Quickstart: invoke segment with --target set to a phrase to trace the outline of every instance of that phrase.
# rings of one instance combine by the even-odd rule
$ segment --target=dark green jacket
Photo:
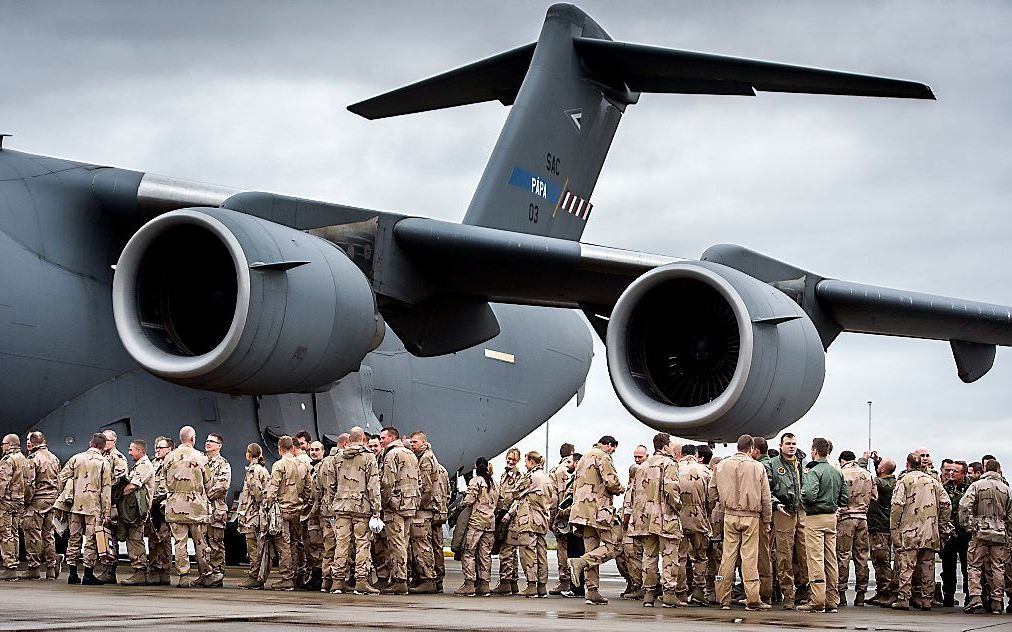
[[[963,482],[958,485],[950,480],[943,484],[943,487],[949,496],[952,504],[952,509],[950,522],[958,533],[965,531],[958,519],[958,511],[959,503],[967,490],[970,483],[968,477],[964,477]]]
[[[799,507],[802,487],[795,468],[795,467],[781,455],[771,458],[763,463],[767,471],[774,511],[780,506],[789,513],[796,513]],[[799,450],[795,458],[803,466],[805,455]]]
[[[829,464],[825,458],[821,458],[806,465],[806,470],[803,476],[802,501],[806,514],[814,515],[835,513],[839,507],[849,505],[849,499],[847,488],[842,475],[838,470]]]
[[[867,514],[868,518],[868,528],[870,533],[889,533],[891,529],[890,524],[890,516],[893,491],[897,479],[893,474],[886,477],[875,476],[874,480],[878,493],[878,498],[872,501],[869,505]]]

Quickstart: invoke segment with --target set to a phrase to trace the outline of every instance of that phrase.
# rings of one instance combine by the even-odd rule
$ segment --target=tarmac
[[[619,598],[624,583],[611,562],[602,569],[602,593],[612,601],[604,606],[587,605],[583,599],[557,597],[530,599],[515,597],[464,598],[451,595],[462,581],[459,563],[447,559],[446,595],[386,596],[331,595],[318,592],[245,591],[234,588],[244,575],[241,567],[230,568],[223,589],[179,589],[174,587],[70,586],[63,575],[59,581],[21,581],[0,585],[0,630],[67,630],[147,628],[193,632],[205,631],[290,630],[293,626],[351,630],[542,630],[587,632],[593,630],[709,630],[732,629],[746,631],[794,629],[910,632],[984,630],[989,632],[1012,631],[1012,615],[966,615],[958,608],[903,612],[873,607],[844,607],[836,614],[809,614],[777,609],[765,612],[747,612],[739,605],[729,612],[713,608],[644,608],[641,603]],[[130,572],[126,565],[120,565],[122,577]]]

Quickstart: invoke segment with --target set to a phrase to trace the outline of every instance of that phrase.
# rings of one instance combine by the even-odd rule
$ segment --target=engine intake
[[[651,427],[688,439],[708,441],[734,441],[742,432],[769,437],[803,416],[817,400],[825,375],[825,352],[813,323],[798,304],[778,290],[737,270],[709,262],[684,261],[662,266],[643,275],[628,287],[613,309],[607,332],[607,354],[610,376],[621,402],[633,415]]]

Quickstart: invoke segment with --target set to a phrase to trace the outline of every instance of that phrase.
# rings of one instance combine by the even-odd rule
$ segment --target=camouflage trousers
[[[126,546],[129,559],[132,568],[143,571],[147,570],[147,554],[144,540],[145,524],[142,522],[138,524],[125,524],[127,537],[126,538]]]
[[[606,527],[582,526],[582,537],[584,542],[585,552],[581,559],[589,564],[585,572],[585,585],[588,590],[595,590],[600,587],[599,578],[599,566],[617,555],[621,546],[621,527]]]
[[[968,594],[972,597],[981,597],[997,600],[1002,600],[1005,585],[1005,575],[1008,567],[1006,545],[988,542],[973,537],[970,541],[968,549]],[[987,572],[989,595],[982,595],[982,579]]]
[[[187,542],[188,538],[193,541],[198,570],[201,576],[206,576],[209,572],[208,552],[206,542],[206,524],[197,524],[171,522],[169,526],[174,543],[175,563],[177,574],[181,576],[188,574],[190,569],[189,556],[187,550]]]
[[[68,520],[68,526],[69,534],[66,552],[66,561],[69,566],[75,566],[82,560],[85,568],[94,568],[98,560],[98,554],[95,536],[98,526],[97,517],[71,513]],[[82,558],[82,544],[83,546],[83,561]]]
[[[248,577],[258,580],[261,572],[261,558],[263,554],[261,540],[256,532],[248,532],[244,534],[246,543],[247,555],[249,560]]]
[[[571,572],[569,567],[568,546],[568,535],[555,532],[555,536],[557,544],[557,557],[558,575],[560,582],[571,582]]]
[[[685,531],[679,543],[678,552],[677,579],[675,592],[680,597],[685,597],[688,593],[688,567],[691,563],[692,585],[701,589],[706,585],[708,562],[709,534],[698,532]]]
[[[494,531],[482,531],[469,527],[465,535],[462,553],[462,570],[465,580],[473,582],[478,581],[491,582],[491,550],[494,538]]]
[[[499,576],[500,581],[517,581],[519,575],[518,552],[518,547],[507,543],[516,540],[517,535],[515,531],[509,530],[506,541],[501,544],[498,556],[500,561]]]
[[[520,561],[528,584],[548,582],[548,562],[546,537],[544,533],[520,532],[519,537],[520,542],[519,549]]]
[[[0,503],[0,560],[6,569],[17,569],[19,562],[19,542],[18,531],[23,508],[19,503],[5,502]]]
[[[303,563],[303,570],[306,574],[313,569],[318,569],[322,568],[324,537],[323,526],[321,520],[316,514],[308,520],[304,522],[303,536],[305,551],[305,557]]]
[[[855,592],[860,593],[867,592],[869,580],[869,536],[867,520],[864,516],[857,517],[849,516],[838,519],[837,527],[837,553],[839,578],[838,582],[839,590],[846,591],[849,581],[849,567],[852,558],[855,566]]]
[[[156,528],[150,520],[146,525],[145,532],[148,539],[149,554],[148,559],[148,570],[168,571],[172,561],[172,546],[171,531],[168,523],[164,521]]]
[[[353,567],[355,579],[363,581],[367,580],[372,569],[371,540],[368,525],[369,517],[361,516],[340,515],[335,517],[334,530],[334,544],[333,565],[331,569],[331,576],[336,580],[345,580],[348,575],[348,569]]]
[[[838,585],[839,573],[837,561],[837,521],[835,513],[831,514],[810,514],[805,516],[803,524],[805,533],[810,596],[809,603],[817,608],[835,608],[839,606],[840,597]]]
[[[279,557],[279,571],[282,579],[295,581],[298,570],[298,552],[297,543],[301,541],[302,529],[302,522],[299,514],[293,514],[287,515],[283,514],[280,523],[280,532],[276,535],[268,535],[259,545],[266,546],[268,540],[274,544]],[[262,551],[258,551],[258,557],[262,556]]]
[[[434,521],[431,525],[430,536],[430,541],[433,549],[435,576],[438,581],[442,581],[445,576],[444,540],[443,535],[443,522],[436,523]]]
[[[889,594],[895,590],[894,582],[891,537],[890,532],[883,533],[871,532],[869,536],[871,562],[874,569],[877,593]]]
[[[802,522],[805,515],[803,510],[799,510],[796,514],[785,514],[780,511],[774,511],[772,521],[773,539],[776,552],[776,572],[780,589],[786,603],[792,603],[795,597],[795,585],[808,585],[807,553],[804,530]],[[800,560],[799,571],[796,578],[794,568],[794,562],[796,558]]]
[[[206,529],[206,536],[209,566],[212,573],[224,573],[225,557],[225,545],[224,541],[225,533],[224,525],[220,527],[208,525]]]
[[[642,543],[642,586],[646,592],[657,588],[659,580],[665,594],[675,594],[677,585],[679,572],[678,552],[681,539],[663,537],[654,535],[636,537]],[[658,575],[658,555],[661,559],[660,579]]]
[[[772,541],[770,524],[761,524],[759,530],[759,536],[758,559],[757,565],[760,583],[760,599],[765,603],[770,603],[772,598],[773,578],[772,551]]]
[[[899,601],[908,601],[913,597],[930,603],[934,594],[934,564],[935,552],[931,549],[910,549],[896,551],[897,597]],[[913,586],[915,574],[919,574],[917,591]]]
[[[760,584],[758,571],[760,518],[756,516],[738,516],[725,513],[723,529],[723,553],[716,581],[716,599],[721,606],[730,605],[730,594],[735,575],[735,569],[740,559],[742,576],[748,604],[756,604],[760,603]]]
[[[409,518],[393,512],[384,512],[383,519],[385,523],[385,527],[383,531],[384,555],[386,566],[381,576],[389,578],[393,581],[406,581],[408,572],[408,550],[409,546],[407,528]]]
[[[423,581],[436,579],[434,552],[432,538],[432,524],[431,513],[419,511],[410,519],[409,531],[411,552],[414,562],[415,578]],[[440,556],[443,548],[440,544]]]
[[[322,544],[321,561],[322,577],[327,578],[332,577],[336,551],[336,518],[333,516],[321,516],[322,536],[323,539]]]
[[[38,568],[43,565],[47,568],[56,568],[56,552],[53,520],[54,516],[50,503],[49,508],[29,508],[26,512],[21,524],[24,535],[27,563],[29,568]]]
[[[623,539],[621,547],[615,557],[616,564],[621,575],[635,587],[642,587],[643,583],[643,544],[642,539],[626,535]]]

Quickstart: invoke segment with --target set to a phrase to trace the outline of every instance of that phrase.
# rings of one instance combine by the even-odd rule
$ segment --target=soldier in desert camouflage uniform
[[[499,577],[499,583],[492,591],[492,595],[505,596],[519,593],[518,581],[519,573],[517,539],[517,533],[509,530],[507,525],[505,541],[501,542],[498,554],[500,562]],[[506,466],[500,478],[498,488],[499,492],[497,512],[497,516],[502,517],[513,502],[522,478],[522,474],[518,466],[521,459],[521,454],[519,448],[513,447],[506,452]]]
[[[334,512],[333,505],[337,484],[337,467],[341,452],[348,444],[348,433],[342,433],[338,438],[337,446],[331,454],[323,458],[316,468],[315,482],[316,486],[315,496],[319,507],[318,513],[322,534],[321,565],[322,574],[320,591],[329,593],[333,588],[333,570],[336,549]]]
[[[291,544],[296,565],[296,587],[306,588],[311,576],[309,544],[310,539],[309,526],[316,505],[315,492],[315,484],[312,459],[309,454],[313,440],[311,434],[305,430],[301,430],[294,436],[293,453],[300,466],[300,471],[304,479],[304,483],[309,491],[309,497],[303,509],[298,531],[291,534]]]
[[[273,543],[279,555],[281,579],[270,586],[273,590],[291,591],[295,589],[296,577],[299,570],[295,543],[301,535],[303,517],[306,505],[312,501],[313,491],[307,487],[306,466],[297,459],[292,437],[282,436],[278,441],[278,452],[282,457],[272,465],[270,480],[264,494],[264,503],[268,514],[272,511],[277,513],[277,534],[268,533],[262,545],[266,545],[268,539]]]
[[[381,491],[383,512],[386,567],[380,578],[387,578],[388,582],[379,589],[385,594],[408,594],[407,578],[408,562],[408,541],[407,526],[417,510],[419,501],[418,480],[418,461],[414,454],[402,444],[398,429],[388,426],[381,431],[380,440],[384,447],[383,457],[381,463]]]
[[[321,441],[312,441],[309,447],[309,455],[311,463],[310,471],[313,488],[313,501],[306,521],[304,530],[306,561],[311,577],[305,588],[312,590],[322,590],[323,582],[323,560],[324,538],[323,523],[321,511],[321,490],[318,483],[318,478],[324,455],[324,447]]]
[[[151,503],[151,519],[147,522],[145,534],[148,539],[148,581],[150,585],[170,585],[169,571],[172,561],[172,545],[170,528],[166,520],[164,507],[167,496],[164,473],[164,460],[174,447],[174,440],[159,435],[154,442],[154,457],[151,461],[154,470],[155,490]]]
[[[203,586],[209,588],[223,586],[225,558],[225,545],[224,541],[228,512],[227,494],[231,485],[231,466],[220,453],[223,443],[223,437],[216,433],[210,433],[206,439],[205,448],[211,480],[207,495],[210,505],[210,512],[207,535],[210,575],[204,578]]]
[[[156,484],[153,467],[146,453],[146,443],[141,440],[133,440],[129,446],[128,453],[134,461],[134,466],[127,475],[127,483],[123,490],[123,498],[133,494],[143,495],[144,500],[142,504],[138,498],[138,514],[135,521],[127,522],[127,516],[120,516],[121,524],[126,533],[127,550],[133,572],[130,577],[120,582],[123,586],[147,585],[147,558],[144,540],[145,525],[149,522],[150,502],[154,495]]]
[[[439,485],[439,464],[424,433],[416,430],[410,437],[409,445],[418,462],[418,481],[419,495],[418,508],[410,522],[410,546],[418,583],[408,590],[414,594],[430,594],[436,592],[435,551],[432,540],[432,524],[433,516],[438,513],[440,501],[438,493]],[[442,546],[440,545],[438,554],[442,556]]]
[[[504,518],[519,537],[520,560],[527,581],[525,590],[519,594],[524,597],[547,597],[548,565],[546,536],[549,524],[548,519],[554,493],[554,487],[543,467],[544,459],[538,452],[532,451],[525,456],[526,475],[522,478],[513,502]]]
[[[643,540],[632,536],[628,529],[632,514],[631,498],[627,493],[624,497],[621,510],[622,516],[622,533],[621,546],[616,555],[615,561],[620,573],[626,580],[626,587],[620,596],[626,599],[635,600],[643,600]],[[633,456],[634,463],[630,466],[626,489],[631,489],[635,483],[635,475],[641,464],[648,458],[648,451],[646,446],[640,445],[634,449]]]
[[[898,579],[897,599],[891,606],[895,609],[909,609],[912,602],[912,582],[916,568],[920,567],[919,599],[914,598],[913,603],[924,610],[930,610],[934,588],[934,553],[940,549],[944,529],[948,528],[951,509],[950,499],[939,481],[929,474],[919,469],[921,460],[919,453],[911,453],[907,459],[908,471],[901,476],[894,487],[890,517],[893,546],[896,552]]]
[[[992,612],[1000,613],[1005,581],[1006,566],[1009,562],[1006,547],[1009,541],[1009,529],[1012,524],[1012,498],[1009,487],[1001,478],[999,462],[993,459],[986,462],[984,475],[969,486],[961,498],[958,510],[959,521],[971,535],[968,552],[969,599],[964,607],[964,612],[973,613],[985,606],[982,600],[982,579],[985,569],[989,570],[988,577],[990,608]]]
[[[259,444],[248,444],[245,456],[247,464],[243,486],[239,499],[237,513],[238,532],[245,536],[249,566],[247,578],[237,586],[241,589],[261,589],[265,583],[262,577],[267,569],[262,569],[261,564],[263,552],[261,543],[264,538],[266,527],[264,523],[263,506],[266,490],[270,480],[270,474],[265,467],[262,449]]]
[[[180,445],[165,457],[164,467],[167,495],[165,514],[174,541],[175,565],[178,576],[178,588],[197,587],[210,572],[206,538],[206,531],[209,520],[209,504],[207,493],[211,486],[211,477],[206,457],[194,448],[196,433],[192,427],[184,426],[179,432]],[[192,580],[189,575],[190,567],[187,545],[187,539],[192,539],[199,573],[198,580]]]
[[[490,595],[491,552],[495,523],[495,511],[499,503],[498,490],[492,478],[490,466],[484,457],[480,457],[476,460],[474,474],[469,483],[463,502],[465,506],[471,507],[470,517],[466,526],[459,523],[456,528],[466,528],[462,551],[461,569],[465,579],[463,584],[454,593],[460,596],[486,596]]]
[[[98,566],[101,570],[97,578],[103,583],[116,583],[116,569],[118,565],[118,559],[119,543],[116,539],[118,520],[117,500],[121,496],[123,487],[127,484],[126,477],[129,467],[126,456],[116,448],[117,436],[115,431],[109,429],[104,431],[107,441],[105,451],[105,455],[112,468],[113,501],[110,519],[109,554],[104,558],[100,557]]]
[[[3,439],[3,456],[0,460],[0,555],[4,569],[0,573],[0,581],[18,581],[19,547],[18,529],[21,517],[25,509],[25,498],[26,492],[25,469],[21,463],[20,439],[15,434],[8,434]]]
[[[839,509],[837,520],[837,546],[840,605],[847,605],[846,592],[849,580],[849,571],[850,561],[853,556],[855,570],[855,606],[864,606],[869,577],[868,559],[870,550],[867,513],[871,502],[878,498],[877,488],[870,473],[855,461],[856,455],[849,450],[841,452],[839,459],[843,477],[848,489],[848,505]]]
[[[60,472],[59,481],[61,489],[69,489],[72,500],[69,521],[69,537],[67,546],[66,561],[70,569],[68,583],[91,585],[100,583],[93,572],[98,556],[96,541],[96,531],[104,526],[111,513],[112,474],[110,465],[103,453],[106,443],[106,435],[99,433],[92,436],[89,449],[70,458]],[[83,579],[78,576],[78,563],[82,558],[82,539],[84,548],[83,562],[85,570]]]
[[[352,588],[345,581],[348,569],[353,566],[355,578],[354,593],[362,595],[375,594],[380,591],[370,585],[368,580],[371,566],[369,519],[381,517],[381,481],[378,463],[373,453],[367,448],[364,430],[360,427],[352,427],[348,443],[336,458],[336,485],[333,495],[332,507],[334,518],[335,549],[333,571],[333,592],[351,592]]]
[[[622,538],[620,519],[616,525],[613,497],[623,493],[624,489],[617,475],[611,456],[619,444],[614,437],[605,435],[577,464],[574,486],[574,499],[570,517],[570,524],[582,526],[582,535],[586,552],[579,558],[571,560],[572,581],[579,586],[581,574],[585,571],[586,603],[595,605],[605,604],[608,600],[599,593],[599,566],[616,555]]]
[[[59,573],[57,562],[53,524],[53,505],[59,493],[59,474],[61,467],[58,458],[49,451],[42,433],[35,431],[28,434],[27,444],[34,482],[31,489],[26,489],[27,503],[25,516],[22,525],[24,536],[28,570],[22,574],[21,579],[41,579],[40,566],[45,563],[47,579],[56,579]]]
[[[678,600],[705,606],[707,603],[704,594],[708,563],[707,553],[711,534],[709,509],[707,503],[707,490],[712,473],[708,468],[700,463],[697,458],[697,449],[695,445],[684,445],[681,449],[681,457],[678,462],[678,472],[680,493],[682,506],[678,516],[684,537],[679,542],[678,561],[678,578],[676,593]],[[689,562],[692,569],[692,592],[689,596],[687,572]]]
[[[443,584],[445,577],[445,559],[443,554],[444,546],[443,528],[448,518],[448,507],[450,499],[450,491],[449,474],[443,465],[439,464],[437,474],[438,486],[433,495],[438,499],[438,505],[433,515],[430,534],[431,545],[433,549],[436,575],[436,594],[444,591]]]
[[[557,544],[557,560],[559,583],[548,592],[552,595],[560,595],[571,589],[569,562],[568,564],[568,534],[561,533],[555,527],[559,509],[557,504],[561,501],[569,479],[576,466],[572,458],[576,447],[570,443],[563,443],[560,449],[560,462],[547,473],[554,486],[554,500],[550,514],[550,522]]]

